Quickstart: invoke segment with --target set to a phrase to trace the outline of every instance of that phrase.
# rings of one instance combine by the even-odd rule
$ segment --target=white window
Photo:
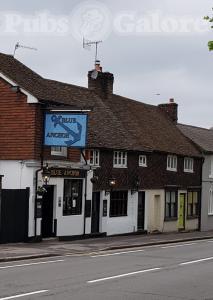
[[[51,155],[60,156],[67,157],[67,147],[56,146],[52,146],[51,149]]]
[[[185,157],[184,160],[184,172],[188,172],[193,173],[194,163],[194,159],[192,158]]]
[[[213,155],[211,155],[210,160],[211,158],[211,162],[210,165],[211,163],[210,169],[210,173],[209,177],[212,178],[213,178]]]
[[[172,171],[177,171],[177,156],[173,155],[168,155],[167,158],[167,170]]]
[[[90,150],[90,165],[97,166],[99,166],[100,154],[99,150]]]
[[[143,167],[147,167],[147,156],[145,155],[139,155],[139,166]]]
[[[119,151],[114,151],[113,164],[113,166],[119,168],[123,168],[127,167],[127,152]]]
[[[210,191],[209,200],[208,211],[208,215],[213,215],[213,188],[211,188]]]

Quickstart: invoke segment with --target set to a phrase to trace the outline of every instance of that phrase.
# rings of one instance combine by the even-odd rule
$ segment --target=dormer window
[[[167,158],[167,169],[168,171],[172,171],[176,172],[177,170],[177,156],[173,155],[168,155]]]

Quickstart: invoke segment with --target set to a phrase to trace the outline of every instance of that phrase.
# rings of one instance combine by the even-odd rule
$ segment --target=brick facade
[[[10,85],[2,79],[0,79],[0,90],[1,94],[0,101],[0,110],[1,114],[0,121],[0,141],[1,145],[0,150],[0,156],[1,160],[28,160],[33,159],[40,160],[42,151],[43,129],[43,115],[44,111],[41,104],[31,104],[27,103],[27,96],[20,92],[16,93],[11,90]],[[80,150],[76,149],[69,149],[66,160],[70,160],[74,162],[80,162]],[[51,156],[50,147],[44,147],[43,155],[45,159],[55,159],[60,160],[65,158],[57,156]]]
[[[161,153],[151,152],[153,153],[147,153],[147,167],[139,167],[138,162],[138,155],[144,153],[134,152],[128,152],[128,168],[113,168],[113,151],[105,150],[100,151],[100,168],[96,168],[95,174],[98,178],[98,183],[94,186],[95,190],[100,190],[109,189],[108,180],[113,177],[116,179],[116,189],[133,189],[135,180],[139,177],[139,189],[163,189],[168,186],[176,186],[180,189],[186,189],[193,186],[197,187],[201,186],[201,176],[202,160],[198,158],[194,158],[194,173],[184,173],[184,157],[178,156],[178,167],[177,172],[167,171],[167,154]]]

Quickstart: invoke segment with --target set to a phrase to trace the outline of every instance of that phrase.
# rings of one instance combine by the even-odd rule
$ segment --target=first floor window
[[[128,192],[126,191],[113,191],[111,192],[110,203],[110,217],[114,217],[127,216],[127,210],[128,196]]]
[[[99,150],[90,150],[90,165],[95,166],[99,166],[99,162],[100,154]]]
[[[170,219],[177,218],[177,192],[175,191],[166,191],[166,196],[165,213],[165,219]]]
[[[139,155],[139,166],[143,167],[147,167],[147,156],[145,155]]]
[[[197,217],[198,215],[198,194],[199,196],[198,192],[190,191],[188,193],[187,210],[187,216],[190,217]]]
[[[185,157],[184,160],[184,172],[188,172],[193,173],[194,165],[194,159],[192,158]]]
[[[167,158],[167,170],[172,171],[177,171],[177,156],[173,155],[168,155]]]
[[[213,215],[213,188],[210,189],[209,198],[208,213],[209,215]]]
[[[63,208],[63,215],[80,215],[82,212],[82,180],[78,179],[65,179],[64,182],[64,189]]]
[[[127,166],[127,152],[119,151],[114,151],[113,163],[113,167],[122,168],[128,167]]]
[[[51,155],[60,156],[67,157],[67,147],[56,146],[52,146],[51,149]]]

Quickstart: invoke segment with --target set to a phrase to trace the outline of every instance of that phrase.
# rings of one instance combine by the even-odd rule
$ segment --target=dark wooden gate
[[[28,235],[28,231],[29,209],[29,188],[25,189],[18,189],[14,190],[8,189],[3,189],[2,192],[0,206],[0,243],[8,243],[23,242],[27,241]]]

